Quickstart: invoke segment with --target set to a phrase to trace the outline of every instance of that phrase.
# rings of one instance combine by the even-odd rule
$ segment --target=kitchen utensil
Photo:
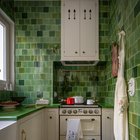
[[[74,99],[75,104],[83,104],[84,102],[84,98],[81,96],[75,96],[73,97]]]

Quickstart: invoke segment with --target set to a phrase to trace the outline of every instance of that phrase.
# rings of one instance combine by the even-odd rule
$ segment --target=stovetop
[[[93,104],[89,105],[85,104],[79,104],[69,105],[63,104],[59,107],[64,108],[96,108],[101,107],[97,104]]]

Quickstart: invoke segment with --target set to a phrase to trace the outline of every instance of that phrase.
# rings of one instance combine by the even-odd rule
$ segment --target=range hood
[[[61,61],[62,65],[67,66],[96,66],[98,64],[99,60],[97,61]]]

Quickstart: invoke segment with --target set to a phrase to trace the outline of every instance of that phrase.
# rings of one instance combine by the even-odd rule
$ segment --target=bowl
[[[16,97],[11,97],[11,100],[14,101],[19,102],[17,103],[22,103],[26,97],[22,97],[14,96]]]

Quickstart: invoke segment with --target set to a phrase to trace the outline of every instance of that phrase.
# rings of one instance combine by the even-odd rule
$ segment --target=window
[[[2,85],[2,83],[12,83],[14,86],[14,24],[12,20],[0,9],[0,85]]]
[[[0,20],[0,80],[5,80],[6,82],[6,27],[4,23],[3,24],[2,20]]]

